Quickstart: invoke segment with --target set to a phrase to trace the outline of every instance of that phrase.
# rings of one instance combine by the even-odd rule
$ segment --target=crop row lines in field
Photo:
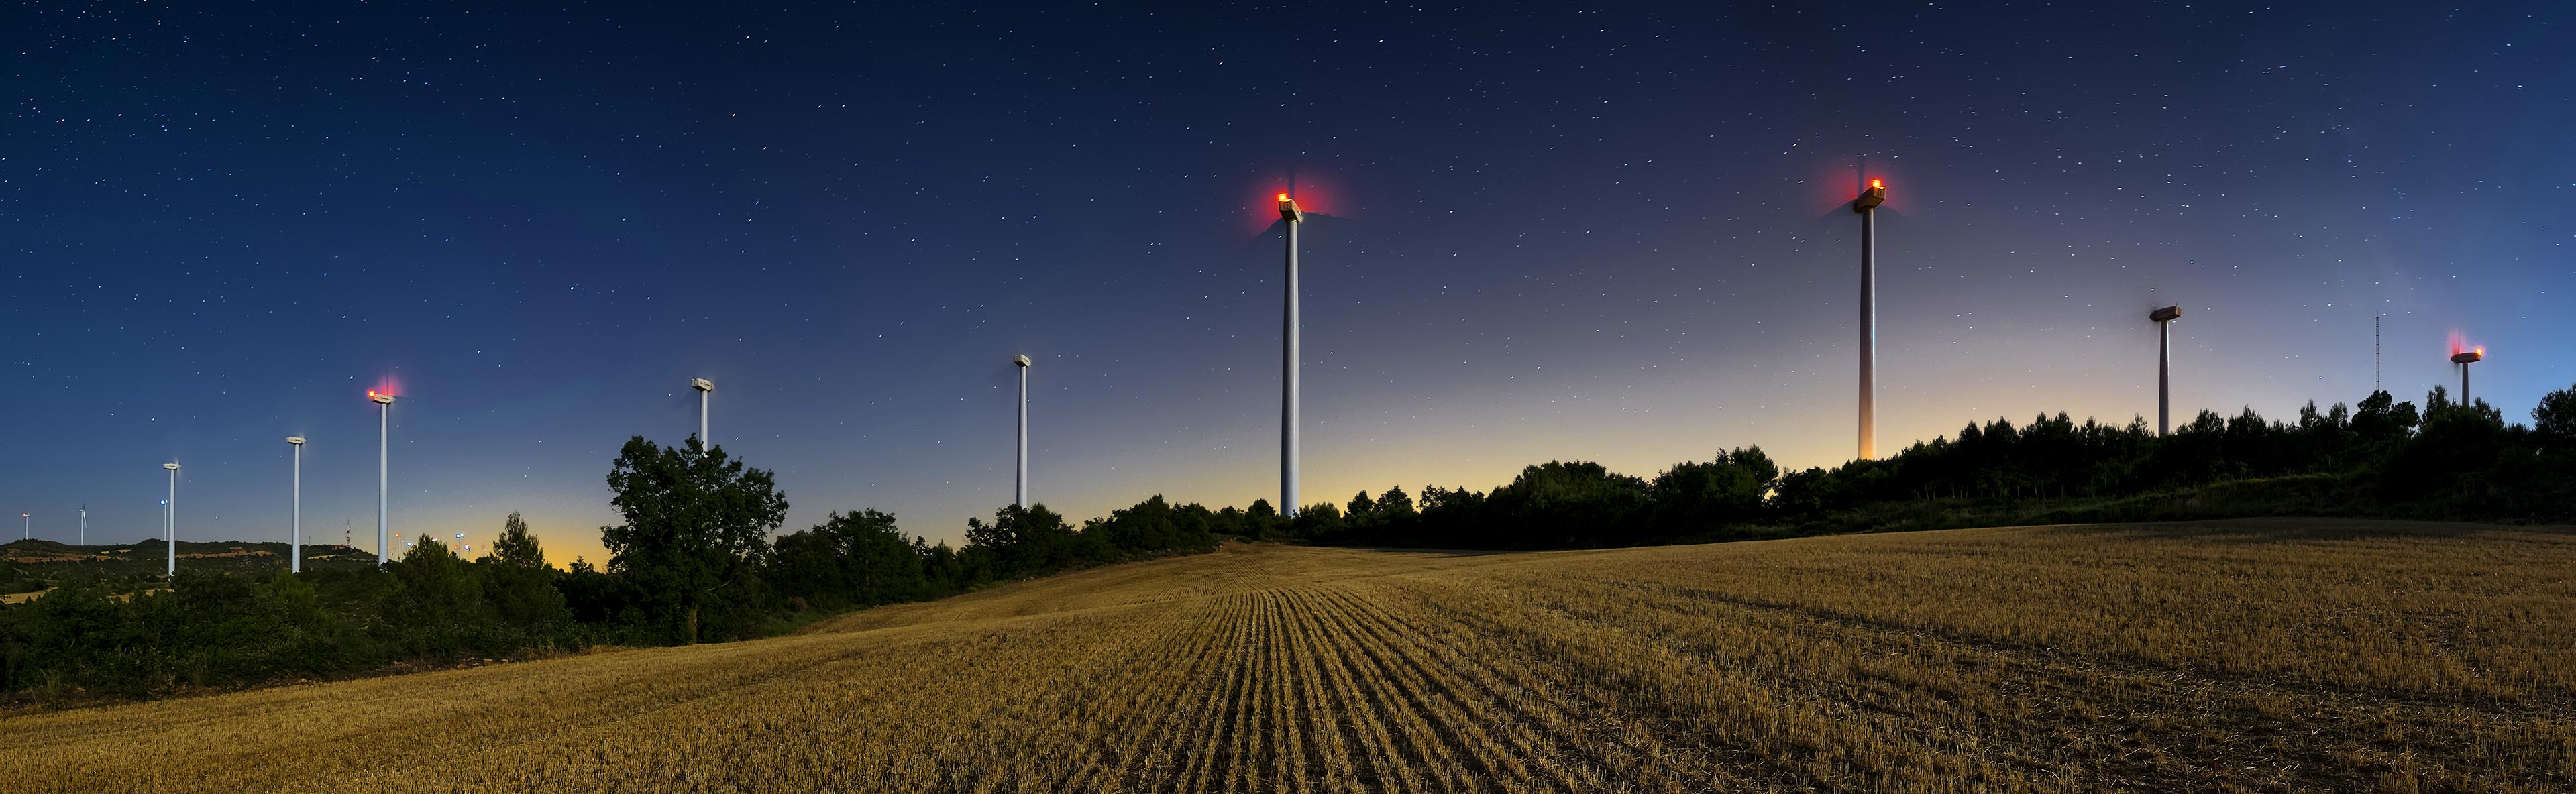
[[[1817,664],[1821,670],[1844,666],[1862,678],[1886,681],[1863,692],[1818,690],[1816,697],[1870,709],[1887,721],[1922,723],[1942,712],[1919,702],[1921,693],[1960,686],[1949,682],[1988,681],[1996,685],[1953,690],[1962,702],[1980,702],[1985,719],[1951,725],[1953,730],[1985,734],[1987,747],[2007,748],[2056,768],[2083,758],[2098,770],[2138,779],[2182,781],[2251,765],[2281,767],[2296,775],[2342,774],[2332,756],[2367,757],[2391,730],[2416,735],[2409,743],[2448,750],[2446,756],[2520,758],[2536,771],[2547,770],[2551,788],[2567,786],[2576,767],[2576,751],[2555,738],[2566,713],[2530,703],[2510,706],[2487,701],[2435,702],[2302,680],[2282,682],[2140,664],[2131,661],[1979,641],[1765,604],[1745,604],[1692,587],[1657,587],[1659,602],[1642,609],[1599,611],[1633,626],[1686,627],[1693,622],[1660,612],[1686,610],[1699,601],[1723,603],[1749,624],[1773,615],[1796,633],[1811,635],[1816,654],[1847,647],[1837,664]],[[2314,751],[2285,766],[2276,747],[2289,734]],[[1724,657],[1724,644],[1707,640],[1690,646],[1695,654]],[[2063,730],[2069,724],[2094,725],[2070,741]],[[1756,664],[1761,660],[1719,658],[1719,664]],[[1598,581],[1605,588],[1631,588],[1630,582]]]

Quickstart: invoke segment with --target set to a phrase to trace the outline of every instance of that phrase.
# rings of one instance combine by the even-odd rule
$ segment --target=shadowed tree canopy
[[[894,515],[870,508],[846,513],[832,512],[824,523],[776,539],[769,583],[780,593],[806,599],[812,605],[831,608],[899,602],[925,597],[930,587],[925,577],[926,558],[933,552],[900,532]]]
[[[504,621],[523,626],[542,625],[569,620],[565,596],[555,585],[560,572],[548,565],[538,540],[519,513],[513,512],[505,520],[503,529],[493,545],[493,553],[477,562],[487,569],[483,578],[485,596]]]
[[[681,642],[697,640],[703,608],[717,607],[718,629],[732,635],[749,629],[741,621],[752,599],[756,568],[770,547],[770,534],[782,524],[788,503],[777,490],[772,472],[748,468],[719,449],[708,449],[692,440],[680,446],[662,447],[636,435],[624,445],[607,479],[614,494],[612,505],[625,520],[623,524],[602,528],[604,544],[611,554],[609,574],[623,580],[641,598],[647,619],[663,622]]]

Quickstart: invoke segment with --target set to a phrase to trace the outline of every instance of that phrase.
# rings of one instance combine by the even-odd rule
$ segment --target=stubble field
[[[2264,521],[1973,530],[1582,552],[1454,554],[1231,545],[1216,554],[1097,569],[944,601],[848,614],[792,638],[638,651],[0,718],[0,791],[1187,791],[2575,791],[2576,777],[2576,534],[2567,530],[2320,520]]]

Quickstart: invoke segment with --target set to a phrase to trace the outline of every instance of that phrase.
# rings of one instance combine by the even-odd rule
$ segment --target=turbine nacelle
[[[1295,199],[1285,192],[1277,195],[1278,203],[1278,210],[1283,220],[1291,223],[1302,222],[1302,212]]]
[[[2179,306],[2171,306],[2154,310],[2150,314],[2149,319],[2154,322],[2167,322],[2178,318],[2181,312]]]
[[[2468,364],[2483,360],[2483,347],[2458,353],[2451,356],[2450,361],[2457,364]]]
[[[1881,179],[1873,179],[1869,181],[1869,186],[1862,191],[1853,203],[1853,208],[1856,213],[1869,211],[1881,205],[1886,197],[1886,190]]]

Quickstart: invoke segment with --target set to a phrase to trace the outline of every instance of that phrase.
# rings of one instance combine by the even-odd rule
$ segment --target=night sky
[[[714,440],[779,477],[794,531],[835,510],[888,509],[912,532],[949,539],[1012,497],[1013,353],[1033,356],[1033,496],[1079,519],[1156,494],[1219,506],[1276,497],[1281,242],[1268,197],[1291,184],[1316,218],[1305,231],[1305,499],[1428,483],[1490,488],[1533,461],[1586,458],[1635,475],[1753,443],[1792,467],[1839,464],[1853,448],[1858,220],[1844,205],[1864,170],[1891,187],[1881,231],[1880,449],[2040,411],[2154,419],[2154,307],[2177,303],[2175,411],[2292,413],[2303,401],[2356,401],[2373,387],[2373,316],[2383,315],[2381,381],[2404,400],[2457,377],[2446,360],[2454,335],[2490,350],[2473,389],[2518,422],[2543,392],[2576,382],[2572,13],[2564,4],[2202,6],[1793,4],[1758,10],[1582,11],[1559,4],[990,7],[928,10],[347,3],[15,6],[0,12],[9,97],[0,125],[0,359],[7,366],[0,509],[33,513],[36,536],[68,541],[86,504],[94,543],[157,538],[165,461],[182,461],[182,539],[284,539],[291,435],[305,435],[307,537],[372,545],[376,415],[364,391],[391,386],[394,531],[489,536],[522,510],[559,562],[599,552],[607,465],[628,435],[680,441],[697,421],[689,377],[714,379]]]

